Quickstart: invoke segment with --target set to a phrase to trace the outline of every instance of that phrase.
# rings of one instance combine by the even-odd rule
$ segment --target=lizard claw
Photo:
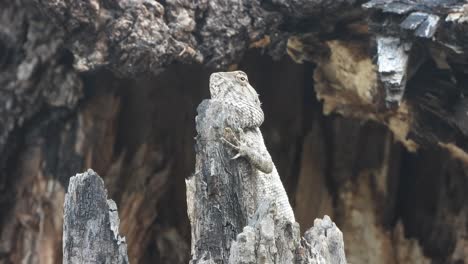
[[[240,141],[233,130],[229,127],[226,127],[224,130],[225,135],[226,135],[234,141],[236,145],[240,145]],[[242,137],[243,133],[243,132],[241,129],[239,132],[239,136]]]
[[[236,159],[242,156],[240,153],[240,152],[233,157],[230,159],[232,160]]]
[[[244,156],[244,154],[242,150],[242,144],[240,140],[237,137],[231,128],[227,127],[226,129],[225,127],[225,133],[226,137],[222,137],[221,140],[223,143],[234,149],[239,152],[235,155],[235,156],[231,158],[233,160],[238,158]],[[241,135],[243,134],[240,131]]]
[[[239,146],[232,143],[225,138],[223,136],[221,139],[222,142],[234,149],[239,150]]]

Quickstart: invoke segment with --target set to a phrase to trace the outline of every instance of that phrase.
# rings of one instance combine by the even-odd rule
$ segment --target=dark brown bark
[[[243,1],[227,4],[220,1],[199,1],[196,5],[189,1],[37,1],[17,0],[0,2],[0,211],[0,263],[61,263],[61,245],[63,201],[69,177],[92,167],[103,177],[110,196],[117,202],[121,218],[121,232],[127,238],[130,263],[186,263],[190,257],[190,232],[186,209],[184,180],[194,172],[195,108],[208,94],[208,77],[213,68],[245,70],[261,96],[266,119],[262,129],[266,143],[293,203],[298,222],[303,226],[312,226],[314,219],[328,213],[343,231],[348,261],[352,263],[453,263],[467,261],[467,156],[466,73],[466,7],[462,1],[372,1],[363,7],[361,1],[305,1]],[[383,69],[378,65],[390,55],[406,56],[396,68]],[[410,43],[410,49],[403,49],[394,43]],[[425,31],[438,16],[435,30]],[[399,74],[396,84],[388,81],[389,77]]]

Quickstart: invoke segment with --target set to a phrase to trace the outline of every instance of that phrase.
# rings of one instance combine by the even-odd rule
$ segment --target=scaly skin
[[[241,71],[235,71],[233,72],[221,72],[213,73],[210,77],[210,92],[212,100],[222,100],[228,107],[232,107],[236,112],[238,114],[231,119],[226,121],[229,127],[236,130],[241,129],[260,127],[264,120],[264,116],[258,96],[255,90],[249,83],[246,74]]]
[[[246,74],[241,71],[235,71],[233,72],[221,72],[213,73],[210,78],[210,91],[212,100],[219,100],[234,113],[232,116],[227,117],[225,121],[226,125],[224,136],[221,140],[227,146],[237,151],[233,159],[243,157],[247,159],[254,170],[255,181],[257,193],[256,196],[257,203],[274,201],[277,205],[278,215],[286,218],[292,222],[296,221],[286,193],[274,164],[268,151],[265,146],[259,127],[264,122],[264,116],[258,96],[255,90],[249,83]]]

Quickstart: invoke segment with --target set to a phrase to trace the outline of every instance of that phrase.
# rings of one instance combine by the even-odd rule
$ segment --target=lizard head
[[[235,93],[243,96],[253,100],[259,103],[258,96],[255,90],[250,84],[248,80],[247,74],[242,71],[233,71],[231,72],[220,72],[212,73],[210,77],[210,90],[211,98],[215,99],[228,97],[231,93]]]
[[[235,71],[231,72],[217,72],[210,75],[210,90],[211,98],[220,101],[230,109],[232,109],[230,117],[226,119],[226,122],[229,127],[248,128],[258,127],[264,122],[264,114],[262,110],[258,95],[253,87],[249,84],[246,73],[240,71]]]

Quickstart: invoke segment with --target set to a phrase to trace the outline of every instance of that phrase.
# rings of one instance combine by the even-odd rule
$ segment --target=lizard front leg
[[[236,159],[240,157],[245,157],[250,163],[253,167],[264,173],[271,173],[273,169],[273,163],[269,154],[263,153],[256,148],[248,145],[244,140],[244,133],[242,129],[239,129],[239,139],[236,135],[232,129],[228,127],[224,131],[224,137],[221,138],[221,141],[238,152],[232,159]]]

